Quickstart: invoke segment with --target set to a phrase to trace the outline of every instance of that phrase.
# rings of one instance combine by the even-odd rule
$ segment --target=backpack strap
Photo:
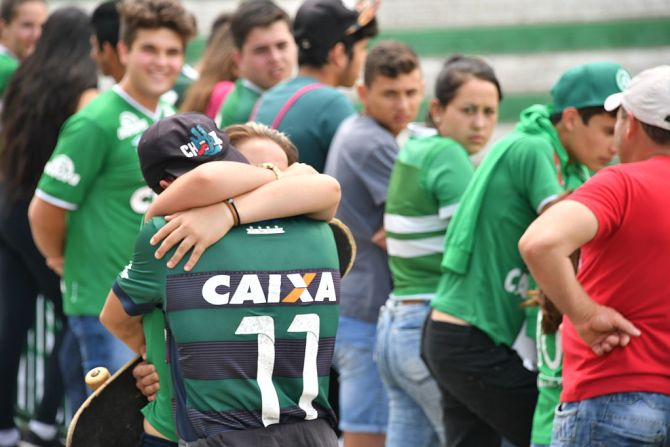
[[[221,81],[216,83],[210,96],[207,106],[205,114],[211,118],[215,119],[218,112],[228,95],[233,91],[235,87],[235,83],[231,81]]]
[[[299,99],[305,94],[311,91],[319,89],[326,87],[320,83],[313,83],[302,87],[293,94],[289,99],[281,108],[277,114],[271,125],[272,129],[278,129],[279,126],[286,114]]]

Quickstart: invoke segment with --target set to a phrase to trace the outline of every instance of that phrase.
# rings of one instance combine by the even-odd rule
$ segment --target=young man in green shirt
[[[366,57],[368,41],[377,34],[376,10],[378,2],[373,2],[363,11],[350,10],[339,0],[306,0],[299,9],[294,20],[294,33],[298,48],[298,76],[271,89],[263,95],[256,106],[252,119],[277,129],[288,135],[298,148],[300,161],[309,164],[319,172],[323,171],[330,144],[337,129],[342,121],[355,113],[353,106],[347,97],[339,91],[336,87],[352,87],[358,78]]]
[[[216,121],[220,128],[249,121],[255,103],[264,91],[291,77],[297,61],[297,51],[291,30],[291,20],[286,12],[270,0],[260,0],[242,3],[233,15],[230,24],[230,30],[235,48],[233,56],[239,71],[239,77],[225,97],[217,114]]]
[[[517,249],[518,239],[530,223],[567,188],[588,178],[588,169],[596,170],[609,163],[614,154],[613,137],[615,117],[604,110],[603,105],[608,95],[621,91],[630,77],[617,63],[591,63],[568,70],[552,88],[552,106],[533,106],[523,112],[515,130],[496,144],[475,173],[448,228],[442,274],[423,342],[423,354],[442,391],[447,443],[451,446],[472,445],[499,446],[501,435],[520,447],[529,445],[532,419],[537,397],[536,374],[525,369],[521,360],[511,348],[523,324],[525,313],[520,304],[527,296],[528,272]]]
[[[3,0],[0,6],[0,59],[0,98],[1,98],[13,73],[18,67],[19,63],[31,53],[41,34],[42,26],[47,18],[47,8],[45,0]]]
[[[305,174],[275,181],[275,172],[247,165],[226,166],[209,163],[201,168],[217,173],[218,183],[200,193],[197,200],[204,204],[221,194],[234,196],[269,182],[264,193],[237,198],[219,221],[230,232],[208,249],[191,273],[183,274],[184,262],[172,270],[156,258],[150,240],[165,221],[161,218],[152,219],[139,234],[132,263],[119,275],[101,317],[105,324],[137,351],[144,340],[138,315],[160,305],[167,313],[171,349],[190,339],[189,346],[197,348],[195,340],[204,337],[220,347],[207,359],[197,349],[185,357],[172,350],[171,366],[175,380],[176,420],[179,437],[189,442],[200,441],[204,446],[227,441],[236,446],[272,439],[282,440],[287,445],[338,445],[331,425],[335,422],[327,401],[328,373],[337,323],[337,286],[340,274],[331,270],[338,265],[326,224],[303,218],[276,220],[265,226],[246,224],[231,229],[238,215],[244,219],[254,220],[268,213],[267,198],[277,203],[277,196],[288,184],[305,184]],[[202,115],[188,114],[161,121],[147,132],[140,143],[140,155],[146,180],[156,192],[167,187],[169,180],[203,163],[216,160],[243,160],[235,149],[229,146],[226,136]],[[180,142],[193,141],[194,131],[210,137],[204,154],[180,154]],[[275,366],[263,367],[268,362],[274,362],[274,349],[280,350],[285,343],[300,345],[304,339],[305,358],[277,355]],[[179,190],[197,177],[185,175],[160,196],[170,202],[169,193]],[[206,361],[213,376],[194,375],[188,363]],[[321,188],[321,206],[329,209],[312,215],[318,219],[332,217],[337,201],[326,206]],[[217,323],[194,325],[186,320],[196,317],[214,318]],[[306,176],[327,183],[335,182],[324,176]],[[270,332],[243,329],[250,324]],[[195,298],[191,304],[182,301],[187,295]],[[241,343],[249,346],[241,351],[234,348]],[[200,284],[192,283],[198,276],[205,281]],[[315,268],[321,272],[298,272]],[[162,406],[170,412],[171,404]],[[228,343],[232,351],[226,352]]]
[[[97,366],[104,366],[114,371],[131,357],[132,353],[99,324],[98,318],[111,281],[127,261],[143,216],[153,197],[152,191],[145,185],[139,167],[136,149],[140,136],[154,121],[172,113],[171,109],[159,101],[160,96],[171,88],[183,63],[185,44],[195,31],[187,13],[176,0],[127,0],[121,4],[122,27],[119,51],[127,70],[120,83],[96,98],[64,124],[58,143],[39,183],[29,211],[29,216],[35,241],[50,267],[62,275],[64,309],[72,330],[78,339],[85,371]]]

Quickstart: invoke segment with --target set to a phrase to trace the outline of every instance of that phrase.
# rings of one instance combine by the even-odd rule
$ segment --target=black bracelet
[[[230,198],[226,200],[227,205],[231,208],[234,213],[235,223],[235,225],[239,225],[241,222],[240,216],[238,210],[236,206],[233,198]]]

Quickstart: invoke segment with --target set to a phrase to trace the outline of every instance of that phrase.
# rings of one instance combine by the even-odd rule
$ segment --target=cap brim
[[[607,97],[604,103],[604,109],[609,112],[613,111],[620,107],[622,103],[623,97],[623,92],[618,92],[620,93],[615,93]]]

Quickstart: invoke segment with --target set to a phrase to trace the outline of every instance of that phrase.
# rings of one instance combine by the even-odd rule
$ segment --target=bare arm
[[[340,185],[334,178],[321,174],[283,177],[278,181],[269,183],[248,194],[235,198],[242,223],[246,223],[305,214],[313,219],[327,221],[334,217],[340,198]],[[168,267],[174,267],[192,247],[193,253],[184,267],[188,272],[195,265],[205,249],[227,234],[234,222],[226,205],[219,203],[210,206],[186,211],[168,218],[169,222],[152,237],[151,241],[154,245],[162,241],[156,252],[156,257],[160,258],[175,245],[180,244],[168,263]]]
[[[193,208],[201,207],[221,202],[231,197],[235,197],[253,190],[276,179],[275,174],[270,170],[242,163],[220,161],[206,163],[179,177],[164,191],[158,196],[151,206],[146,216],[147,220],[155,216],[167,215]]]
[[[60,275],[62,274],[62,264],[67,226],[66,221],[67,210],[51,204],[38,197],[34,197],[30,205],[28,215],[31,227],[33,238],[38,249],[46,259],[48,265]]]
[[[554,205],[541,215],[527,230],[519,242],[519,249],[534,278],[543,290],[563,313],[568,316],[583,340],[588,343],[596,354],[601,355],[612,350],[615,346],[626,346],[630,340],[630,336],[638,336],[639,332],[631,323],[613,309],[599,305],[592,300],[578,282],[569,257],[573,252],[592,239],[597,234],[598,222],[594,214],[583,204],[568,199]]]
[[[111,333],[128,346],[136,353],[140,354],[143,346],[145,345],[145,339],[142,324],[142,316],[131,316],[126,313],[119,299],[111,289],[100,315],[100,321]]]

